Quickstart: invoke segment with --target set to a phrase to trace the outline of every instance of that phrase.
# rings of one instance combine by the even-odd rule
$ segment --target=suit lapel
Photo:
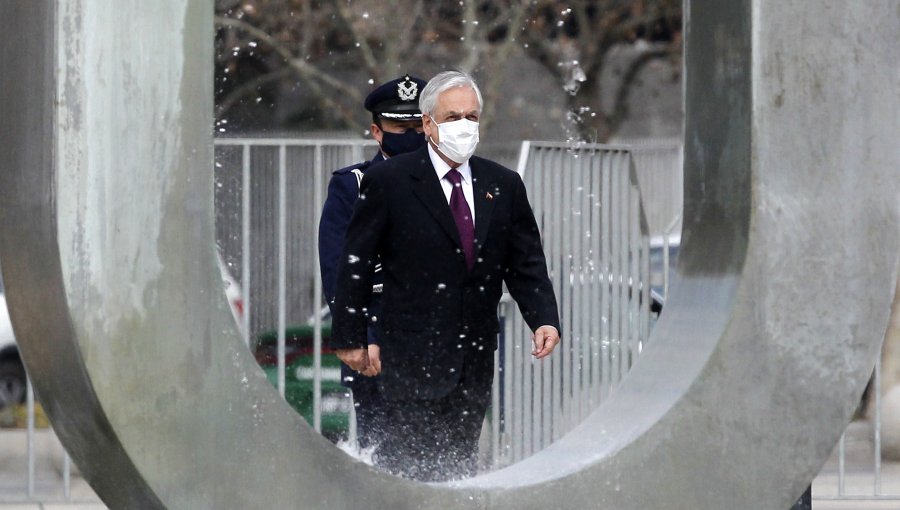
[[[409,171],[413,181],[413,189],[416,196],[454,242],[457,247],[461,246],[459,234],[443,190],[437,178],[436,172],[432,165],[426,148],[422,155],[421,164]]]
[[[473,181],[473,200],[475,203],[475,233],[476,255],[479,253],[488,233],[491,215],[494,205],[496,192],[495,185],[481,166],[477,164],[477,160],[470,159],[470,166],[472,171]]]

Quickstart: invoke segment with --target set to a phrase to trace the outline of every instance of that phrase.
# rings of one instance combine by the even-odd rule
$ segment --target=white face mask
[[[439,151],[451,160],[457,163],[462,163],[468,160],[474,152],[479,141],[479,123],[466,119],[437,124],[440,142],[437,145]]]

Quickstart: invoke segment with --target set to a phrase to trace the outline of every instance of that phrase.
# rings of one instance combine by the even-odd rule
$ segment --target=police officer
[[[426,84],[424,80],[407,75],[380,85],[365,98],[364,107],[372,113],[371,135],[380,145],[378,153],[370,160],[334,171],[330,181],[319,227],[319,243],[320,267],[323,288],[328,304],[332,306],[335,293],[336,275],[347,229],[355,203],[359,196],[359,184],[368,168],[392,156],[416,150],[426,144],[422,129],[421,113],[418,106],[419,94]],[[358,374],[342,363],[342,384],[351,389],[356,413],[359,447],[364,448],[377,447],[380,431],[384,425],[384,408],[377,387],[376,375],[380,368],[380,355],[374,328],[370,326],[368,332],[368,355],[373,364],[373,368]],[[367,309],[371,322],[377,321],[381,281],[377,266],[373,289],[373,301]]]

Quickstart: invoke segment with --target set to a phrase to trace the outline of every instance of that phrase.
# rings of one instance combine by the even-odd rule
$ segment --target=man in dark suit
[[[435,75],[420,96],[424,132],[429,143],[422,149],[392,158],[368,171],[362,181],[360,197],[351,220],[338,273],[331,344],[343,361],[356,371],[380,371],[379,386],[387,408],[389,424],[374,461],[393,473],[427,482],[475,475],[478,438],[490,398],[494,357],[499,329],[497,310],[504,282],[534,334],[532,354],[537,358],[548,356],[560,341],[557,304],[547,270],[538,230],[520,175],[493,162],[472,156],[478,141],[478,121],[482,108],[481,94],[472,78],[463,73],[451,71]],[[376,321],[381,347],[379,360],[370,358],[365,348],[372,280],[376,261],[380,260],[383,278],[382,309]]]
[[[424,80],[407,75],[387,82],[374,89],[365,99],[364,106],[372,114],[371,135],[379,144],[379,152],[370,160],[334,171],[328,187],[328,194],[324,204],[319,227],[319,253],[321,278],[327,303],[331,307],[335,294],[336,274],[354,204],[358,201],[362,176],[373,166],[391,157],[423,147],[426,143],[422,131],[421,114],[418,103],[419,95],[426,84]],[[341,370],[341,383],[351,390],[356,417],[358,445],[362,449],[374,448],[379,442],[384,425],[386,409],[378,391],[375,367],[358,374],[342,363]],[[377,317],[378,297],[382,287],[380,274],[376,274],[373,281],[373,297],[369,305],[372,317]],[[373,359],[378,359],[379,346],[374,328],[369,327],[367,348]]]

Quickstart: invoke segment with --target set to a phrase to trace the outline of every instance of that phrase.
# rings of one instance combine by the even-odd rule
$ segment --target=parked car
[[[313,425],[314,362],[313,347],[315,326],[313,317],[306,324],[289,326],[285,330],[285,399],[309,424]],[[340,384],[341,371],[340,362],[332,350],[324,345],[331,333],[331,317],[326,308],[321,312],[323,345],[321,360],[321,389],[321,432],[327,438],[335,442],[346,437],[349,430],[350,414],[353,405],[349,390]],[[258,335],[255,357],[272,385],[277,387],[277,330],[270,330]]]
[[[26,373],[16,345],[9,315],[6,305],[6,300],[2,280],[0,280],[0,410],[8,406],[23,403],[26,397]]]

